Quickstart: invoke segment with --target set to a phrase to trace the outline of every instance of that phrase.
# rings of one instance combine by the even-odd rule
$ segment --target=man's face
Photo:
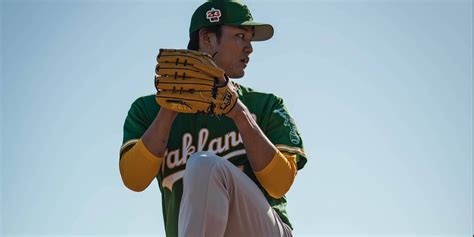
[[[240,78],[244,76],[244,70],[247,65],[249,61],[249,56],[253,51],[251,44],[251,39],[253,35],[253,27],[239,27],[223,25],[221,29],[222,33],[220,43],[215,44],[213,47],[212,52],[218,52],[214,57],[216,64],[225,71],[228,76],[232,78]]]

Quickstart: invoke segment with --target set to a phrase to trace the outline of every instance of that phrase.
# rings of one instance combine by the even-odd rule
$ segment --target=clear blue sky
[[[297,236],[360,235],[412,235],[471,236],[473,232],[472,192],[473,188],[472,135],[472,1],[465,0],[305,1],[253,1],[246,1],[256,20],[273,24],[276,33],[271,41],[254,43],[254,52],[242,84],[283,97],[301,132],[309,158],[307,166],[301,171],[288,195],[288,211]],[[122,125],[130,105],[139,96],[154,93],[153,81],[155,58],[159,48],[184,48],[187,43],[190,16],[201,1],[51,0],[8,0],[1,3],[1,215],[3,235],[158,235],[164,234],[160,194],[155,180],[145,192],[135,193],[125,188],[121,182],[118,167],[118,154],[122,139]]]

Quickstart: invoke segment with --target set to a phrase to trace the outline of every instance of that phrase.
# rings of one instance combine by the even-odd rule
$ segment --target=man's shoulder
[[[149,108],[153,108],[158,106],[155,99],[156,98],[155,94],[149,94],[151,95],[146,95],[136,98],[132,104],[132,107]]]
[[[139,114],[152,115],[157,113],[159,109],[159,105],[156,102],[155,98],[155,94],[149,94],[151,95],[147,95],[136,98],[132,104],[129,113],[135,114]]]

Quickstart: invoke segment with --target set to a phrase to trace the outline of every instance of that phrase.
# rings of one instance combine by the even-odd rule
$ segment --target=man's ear
[[[217,38],[215,33],[207,31],[206,29],[200,29],[199,32],[199,48],[206,51],[214,51],[214,50],[217,45]]]

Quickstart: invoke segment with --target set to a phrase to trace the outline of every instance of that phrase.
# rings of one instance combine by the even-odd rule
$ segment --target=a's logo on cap
[[[206,17],[211,23],[218,22],[219,22],[221,15],[221,11],[219,9],[211,8],[212,9],[206,12]]]

